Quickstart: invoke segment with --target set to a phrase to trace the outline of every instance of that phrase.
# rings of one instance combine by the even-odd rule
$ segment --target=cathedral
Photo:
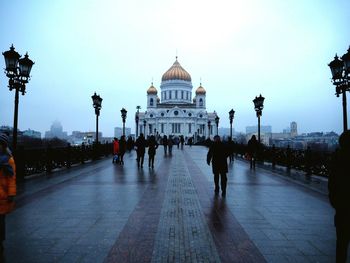
[[[143,133],[146,137],[150,135],[156,135],[160,136],[167,135],[178,136],[182,135],[186,138],[204,139],[212,136],[216,134],[216,128],[215,119],[216,115],[215,111],[211,113],[206,111],[206,90],[200,85],[195,91],[194,98],[192,92],[192,83],[190,74],[181,66],[176,56],[176,59],[172,66],[164,73],[161,80],[160,91],[152,84],[147,91],[147,110],[144,112],[138,112],[139,121],[138,122],[138,131]]]

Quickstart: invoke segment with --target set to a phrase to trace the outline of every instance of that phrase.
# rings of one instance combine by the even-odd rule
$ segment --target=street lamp
[[[125,122],[127,115],[127,110],[124,108],[123,108],[119,111],[121,111],[121,115],[123,124],[123,136],[125,136]]]
[[[342,94],[343,116],[343,130],[345,131],[348,129],[347,124],[347,110],[346,91],[350,91],[350,46],[346,54],[343,55],[340,60],[337,55],[335,57],[333,61],[328,64],[331,70],[333,83],[336,87],[336,95],[338,98],[340,94]]]
[[[258,141],[260,144],[260,118],[262,115],[262,111],[264,106],[263,105],[265,97],[264,99],[260,93],[260,95],[258,98],[257,95],[253,101],[257,117],[258,117]]]
[[[146,136],[146,122],[147,124],[146,120],[143,120],[144,134],[145,138]]]
[[[234,117],[235,112],[232,108],[229,112],[230,127],[230,137],[232,141],[232,125]]]
[[[220,119],[217,114],[215,118],[216,128],[217,128],[216,131],[216,135],[218,135],[218,131],[219,119]]]
[[[96,136],[95,143],[98,144],[98,118],[100,114],[100,111],[102,107],[102,100],[103,100],[100,96],[96,94],[96,91],[92,97],[91,95],[91,97],[93,101],[93,106],[95,110],[96,118]]]
[[[208,139],[210,139],[210,132],[211,122],[212,121],[208,120]]]
[[[135,115],[136,129],[136,139],[138,136],[138,132],[139,118],[139,111],[141,108],[141,106],[138,106],[136,107],[137,111]]]
[[[21,58],[21,55],[15,51],[14,45],[11,45],[10,50],[2,53],[4,57],[6,66],[5,71],[6,75],[9,79],[8,86],[11,92],[11,90],[15,89],[15,99],[14,114],[13,137],[13,150],[15,151],[17,147],[17,137],[18,115],[19,93],[20,92],[25,95],[26,84],[30,81],[30,72],[32,67],[34,63],[33,61],[29,59],[28,53],[25,54],[24,58]]]

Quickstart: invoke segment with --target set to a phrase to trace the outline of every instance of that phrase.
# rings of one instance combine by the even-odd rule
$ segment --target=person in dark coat
[[[227,175],[228,170],[227,159],[228,155],[229,157],[229,152],[226,146],[221,141],[220,136],[216,135],[214,138],[214,142],[211,145],[208,152],[207,157],[207,163],[209,166],[211,161],[212,163],[212,169],[214,176],[215,190],[215,194],[218,195],[220,189],[219,184],[219,180],[221,176],[221,183],[222,197],[226,197]]]
[[[149,163],[149,167],[155,168],[154,167],[154,159],[156,154],[156,150],[158,147],[158,143],[156,141],[154,136],[152,135],[149,140],[148,143],[148,147]]]
[[[126,145],[127,143],[124,135],[122,136],[121,137],[119,143],[119,152],[120,158],[119,160],[121,165],[125,164],[124,163],[123,158],[125,154],[126,150]]]
[[[137,155],[137,161],[138,167],[143,167],[144,158],[145,152],[146,142],[143,133],[141,133],[138,139],[137,139],[135,143]]]
[[[231,137],[229,137],[227,143],[228,148],[230,152],[229,155],[230,163],[234,161],[234,154],[235,148],[235,144]]]
[[[256,159],[257,153],[259,146],[259,142],[257,140],[255,135],[252,135],[251,139],[248,142],[248,152],[250,159],[250,169],[254,169],[255,170],[256,163]]]
[[[168,143],[169,155],[172,155],[173,139],[174,138],[170,135],[168,139]]]
[[[162,142],[164,149],[164,155],[167,155],[168,139],[166,135],[164,135],[163,138]]]
[[[349,203],[350,197],[350,130],[343,132],[339,138],[339,143],[340,149],[336,151],[332,161],[328,184],[330,202],[335,211],[334,224],[335,222],[337,240],[336,243],[336,262],[346,262],[347,258],[347,254],[350,238],[350,207]]]

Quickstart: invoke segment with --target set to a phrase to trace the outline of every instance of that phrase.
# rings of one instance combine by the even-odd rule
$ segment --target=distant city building
[[[95,141],[96,137],[96,132],[90,131],[88,132],[74,131],[73,130],[72,135],[69,136],[68,141],[73,145],[80,145],[83,143],[88,145],[93,143]],[[104,142],[102,135],[102,132],[98,132],[99,142]]]
[[[298,135],[297,128],[297,123],[293,121],[292,123],[291,121],[290,128],[291,137],[294,137]]]
[[[246,133],[247,135],[250,134],[258,133],[258,126],[256,125],[254,126],[247,126],[246,129]],[[263,126],[265,125],[261,125],[260,128],[260,133],[271,133],[272,131],[272,127],[269,125]]]
[[[61,123],[59,121],[55,121],[51,126],[50,131],[46,131],[45,134],[45,138],[51,139],[49,138],[56,138],[54,137],[61,139],[67,139],[67,132],[64,132]]]
[[[226,128],[222,127],[224,128],[219,128],[218,131],[219,136],[220,136],[224,138],[226,138],[230,136],[230,128]],[[232,129],[232,134],[234,138],[235,135],[235,131],[236,130]]]
[[[120,138],[123,134],[123,128],[121,127],[115,127],[114,130],[114,137]],[[131,128],[129,128],[125,127],[125,135],[127,138],[130,134],[131,136]]]
[[[9,126],[0,126],[0,133],[5,133],[11,135],[13,131],[13,128]]]
[[[23,136],[25,136],[35,138],[41,139],[41,132],[32,130],[30,129],[23,131]]]

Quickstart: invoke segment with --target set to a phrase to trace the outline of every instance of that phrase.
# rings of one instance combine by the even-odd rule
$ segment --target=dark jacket
[[[139,137],[136,141],[135,145],[137,148],[136,150],[138,154],[144,154],[145,152],[146,142],[144,138],[145,137]]]
[[[248,142],[248,152],[251,156],[255,156],[258,150],[259,146],[259,142],[256,140],[250,139]]]
[[[156,154],[156,150],[158,147],[158,143],[154,140],[150,139],[148,143],[148,154],[150,155],[154,155]]]
[[[341,212],[347,214],[349,217],[350,213],[350,155],[350,151],[338,150],[334,155],[332,162],[331,167],[328,184],[329,193],[329,197],[331,205],[335,208],[337,212]]]
[[[215,142],[213,143],[212,143],[209,149],[207,156],[207,162],[209,166],[211,160],[212,162],[212,170],[214,174],[217,173],[227,173],[228,171],[227,158],[229,155],[229,151],[225,144],[221,142]]]
[[[119,151],[122,155],[123,154],[126,152],[126,143],[125,139],[121,139],[119,142]]]

